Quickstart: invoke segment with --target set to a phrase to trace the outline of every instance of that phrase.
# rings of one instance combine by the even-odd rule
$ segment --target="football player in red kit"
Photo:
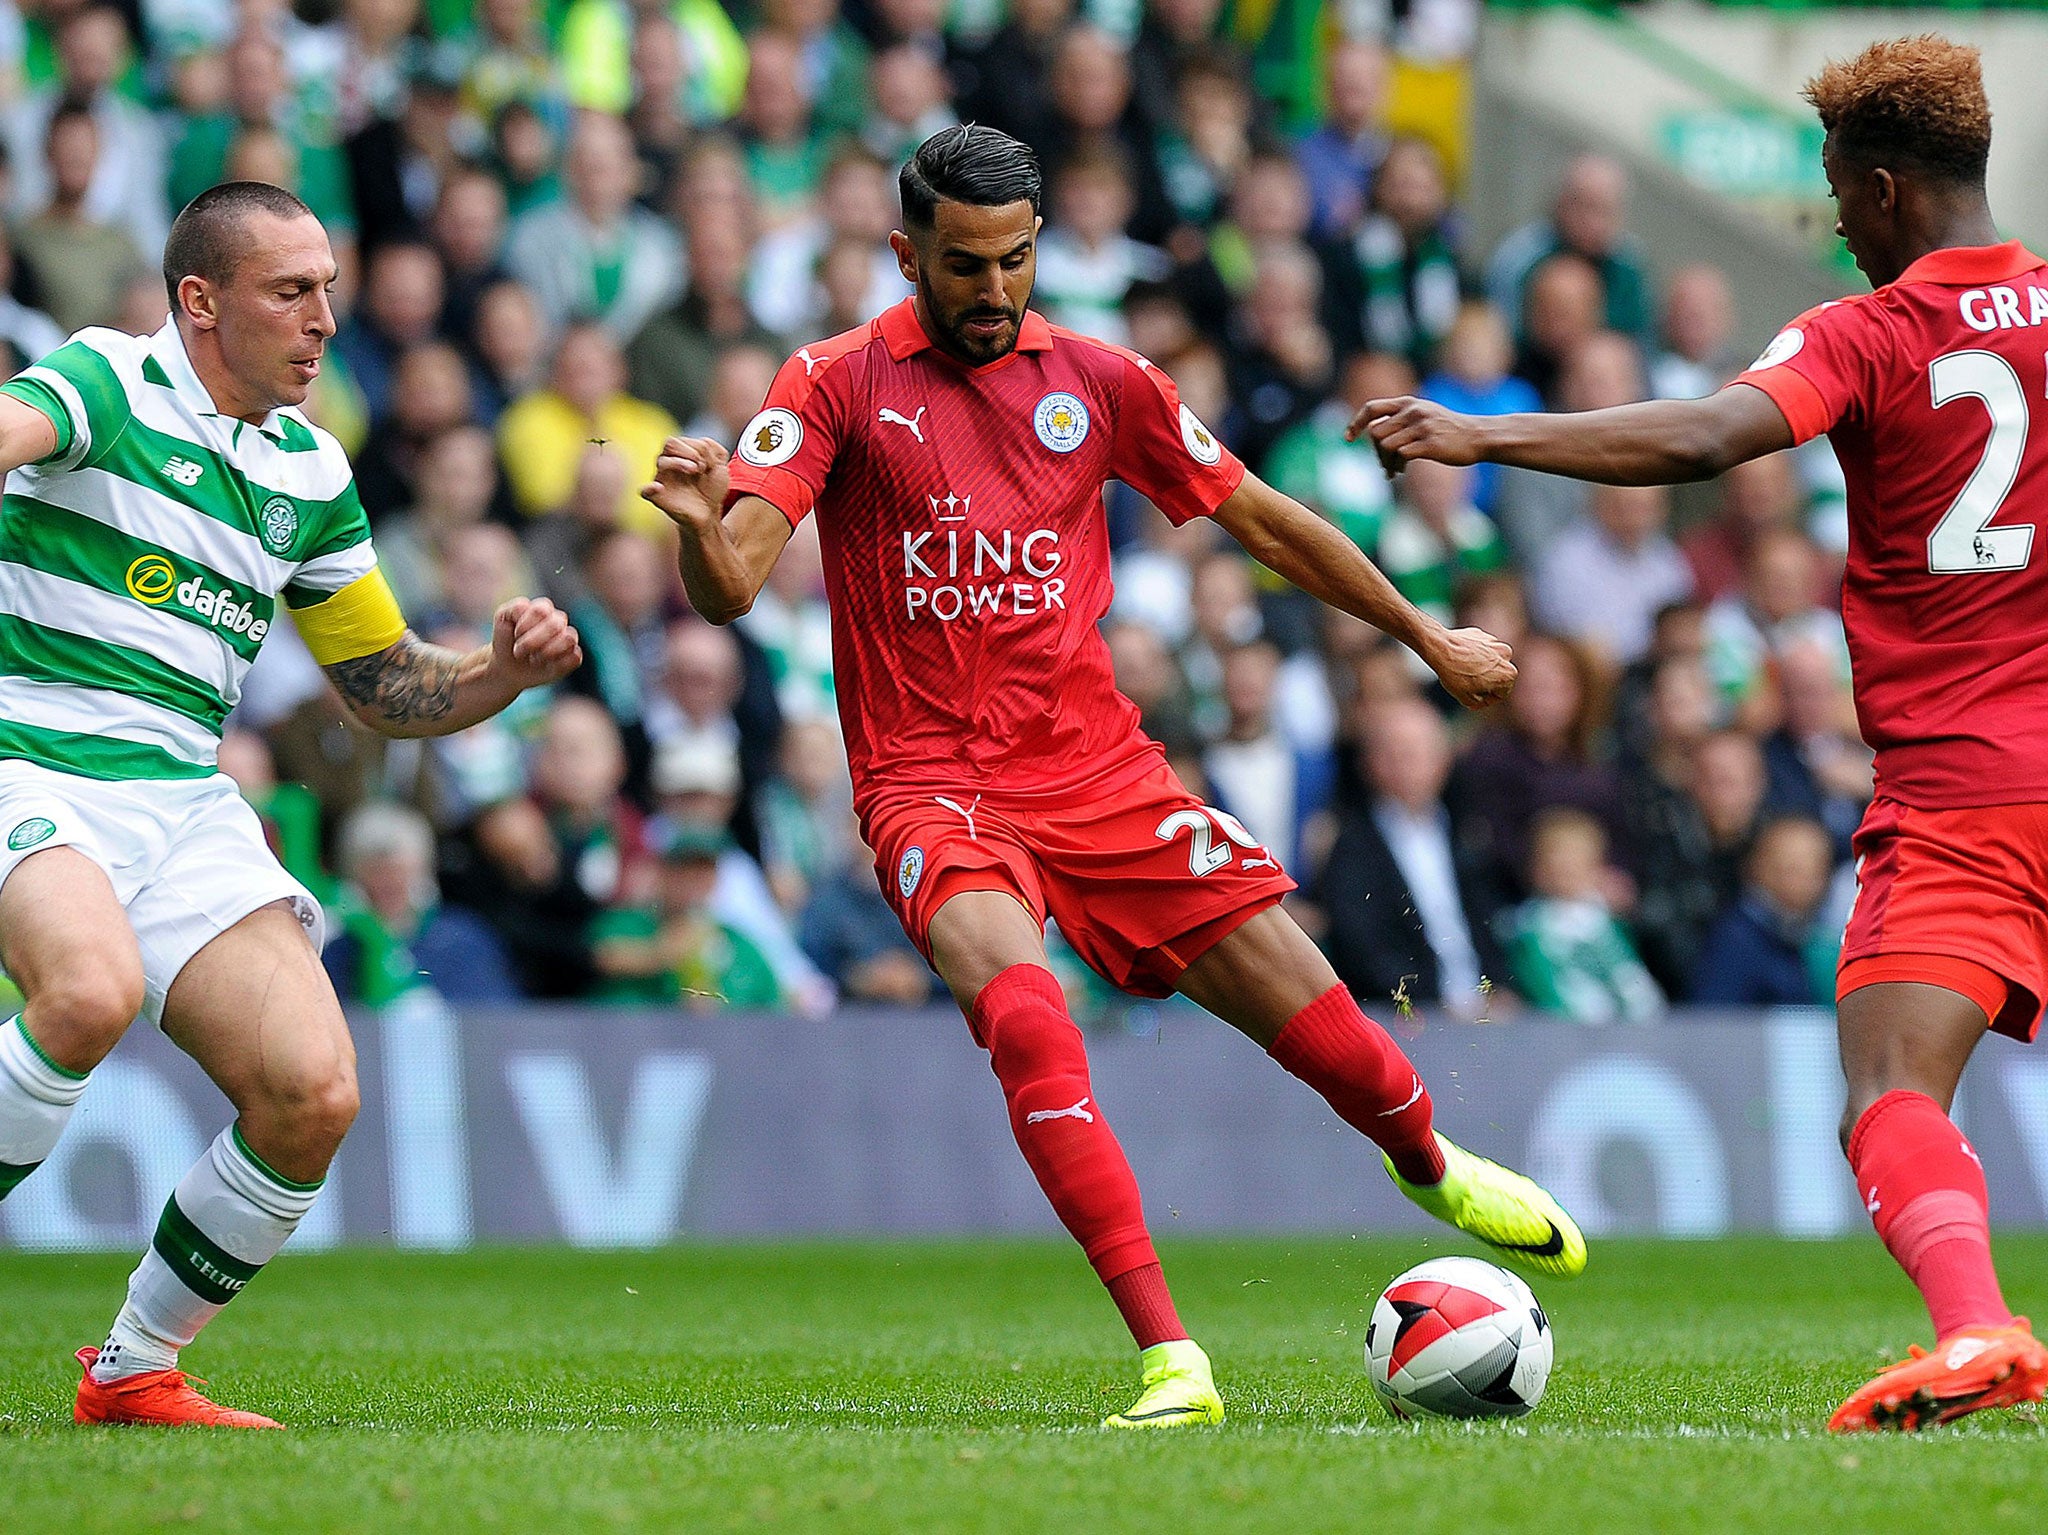
[[[1987,1027],[2031,1040],[2048,996],[2048,550],[2031,547],[2048,513],[2048,262],[1998,235],[1984,193],[1991,124],[1976,50],[1926,36],[1874,45],[1852,60],[1833,62],[1805,87],[1826,131],[1823,158],[1847,246],[1876,291],[1798,316],[1736,382],[1706,400],[1641,404],[1577,415],[1470,420],[1413,399],[1370,402],[1354,421],[1390,460],[1493,461],[1611,484],[1696,480],[1827,432],[1847,476],[1851,541],[1842,602],[1862,731],[1877,753],[1878,790],[1855,840],[1859,886],[1838,973],[1839,1032],[1848,1093],[1842,1140],[1876,1231],[1925,1296],[1938,1342],[1877,1376],[1834,1413],[1833,1429],[1919,1428],[1979,1409],[2041,1399],[2048,1386],[2048,1351],[2006,1306],[1991,1260],[1986,1182],[1976,1153],[1946,1114],[1960,1073]]]
[[[671,439],[644,494],[680,527],[682,573],[694,606],[716,623],[745,613],[798,522],[816,510],[832,616],[835,678],[858,806],[885,896],[959,1002],[1001,1085],[1015,1136],[1042,1188],[1085,1252],[1142,1350],[1142,1394],[1110,1427],[1171,1427],[1222,1419],[1208,1359],[1179,1323],[1144,1221],[1136,1182],[1090,1085],[1087,1058],[1043,948],[1048,916],[1094,969],[1128,991],[1157,997],[1178,990],[1247,1033],[1382,1149],[1395,1182],[1419,1205],[1543,1273],[1576,1274],[1586,1259],[1578,1228],[1538,1186],[1435,1135],[1430,1097],[1396,1042],[1360,1012],[1320,953],[1278,904],[1294,884],[1240,823],[1189,794],[1116,689],[1099,624],[1110,604],[1110,554],[1100,493],[1110,477],[1130,483],[1176,522],[1212,515],[1271,570],[1407,642],[1467,705],[1504,697],[1515,676],[1506,645],[1477,630],[1450,631],[1413,608],[1331,525],[1253,478],[1143,357],[1051,326],[1025,307],[1033,282],[1041,180],[1032,152],[999,131],[970,125],[933,136],[901,170],[904,227],[891,242],[915,294],[868,325],[797,350],[731,458],[714,442]]]

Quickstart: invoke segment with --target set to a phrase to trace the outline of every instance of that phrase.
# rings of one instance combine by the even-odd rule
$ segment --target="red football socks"
[[[1404,1052],[1386,1031],[1363,1014],[1347,991],[1338,985],[1292,1017],[1269,1050],[1276,1062],[1319,1092],[1343,1120],[1384,1150],[1403,1179],[1415,1184],[1433,1184],[1444,1177],[1445,1162],[1433,1134],[1433,1111],[1430,1096]]]
[[[1858,1188],[1883,1243],[1921,1291],[1939,1340],[1966,1326],[2007,1326],[2014,1319],[2003,1298],[1991,1258],[1986,1181],[1977,1154],[1935,1100],[1914,1091],[1892,1091],[1877,1099],[1855,1124],[1847,1150]]]
[[[1174,1311],[1144,1219],[1137,1180],[1092,1094],[1082,1034],[1069,1017],[1059,981],[1042,966],[1021,963],[999,973],[977,996],[968,1021],[986,1049],[1007,1101],[1014,1135],[1041,1188],[1111,1294],[1140,1347],[1187,1336]]]
[[[1161,1342],[1184,1339],[1188,1336],[1178,1317],[1159,1264],[1155,1262],[1129,1271],[1107,1282],[1106,1289],[1141,1351]]]

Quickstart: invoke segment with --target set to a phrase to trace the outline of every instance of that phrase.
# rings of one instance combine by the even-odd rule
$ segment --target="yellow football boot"
[[[1387,1170],[1398,1188],[1415,1204],[1439,1219],[1480,1240],[1515,1264],[1551,1277],[1576,1277],[1584,1271],[1588,1255],[1582,1232],[1560,1204],[1530,1178],[1462,1149],[1438,1132],[1435,1137],[1446,1163],[1445,1177],[1434,1185],[1413,1185],[1402,1178],[1388,1161]]]
[[[1205,1352],[1191,1340],[1176,1340],[1155,1345],[1141,1352],[1142,1375],[1140,1395],[1130,1407],[1103,1420],[1104,1429],[1158,1429],[1222,1423],[1225,1415],[1223,1403],[1214,1383],[1210,1362]]]

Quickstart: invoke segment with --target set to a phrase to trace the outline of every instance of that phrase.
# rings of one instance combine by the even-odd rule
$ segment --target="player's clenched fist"
[[[709,439],[669,437],[656,461],[655,480],[643,487],[640,495],[679,524],[701,526],[721,518],[729,485],[729,454],[721,444]]]
[[[492,668],[522,689],[548,684],[567,676],[581,663],[582,655],[579,636],[565,614],[546,598],[518,598],[504,604],[496,611],[492,642]]]
[[[1434,403],[1413,397],[1370,400],[1354,415],[1345,432],[1348,440],[1369,436],[1389,474],[1399,473],[1408,461],[1419,458],[1455,466],[1471,466],[1480,460],[1477,422]]]
[[[1482,708],[1505,699],[1513,690],[1517,674],[1510,644],[1477,627],[1440,631],[1422,653],[1448,692],[1465,708]]]

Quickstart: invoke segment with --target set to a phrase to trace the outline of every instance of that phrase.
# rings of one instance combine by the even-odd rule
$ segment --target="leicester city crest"
[[[1067,391],[1048,393],[1038,403],[1034,412],[1034,428],[1039,439],[1048,449],[1061,454],[1070,453],[1080,446],[1088,434],[1090,419],[1087,407],[1079,398]]]
[[[299,516],[295,503],[288,497],[276,495],[265,502],[261,510],[259,522],[260,535],[265,546],[272,554],[283,555],[291,546],[299,531]]]
[[[925,855],[922,846],[913,846],[905,852],[899,865],[898,876],[899,891],[906,901],[918,887],[925,865]]]

